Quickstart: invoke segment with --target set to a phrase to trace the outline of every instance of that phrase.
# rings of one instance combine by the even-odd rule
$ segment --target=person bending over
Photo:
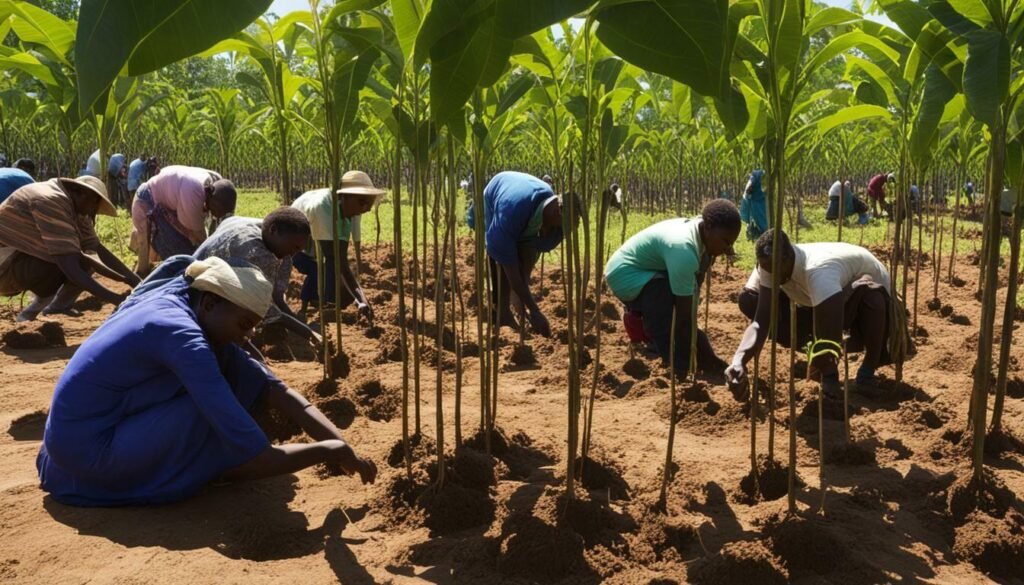
[[[631,340],[635,342],[650,341],[664,361],[669,362],[672,336],[671,327],[673,308],[676,312],[675,347],[675,371],[683,377],[688,372],[692,328],[697,326],[692,317],[693,303],[706,272],[715,257],[730,253],[743,225],[734,203],[724,199],[714,199],[705,206],[700,217],[670,219],[654,224],[631,237],[612,256],[605,268],[605,279],[613,294],[626,305],[624,318]],[[719,371],[727,365],[715,353],[705,332],[697,331],[697,362],[700,369],[706,371]]]
[[[17,316],[18,321],[33,320],[48,306],[62,287],[75,296],[83,289],[100,299],[116,305],[127,296],[108,289],[93,278],[92,272],[132,286],[138,284],[139,278],[100,242],[95,230],[95,217],[98,213],[115,217],[116,211],[108,198],[103,182],[89,175],[74,179],[57,179],[28,185],[17,190],[0,205],[0,295],[11,296],[30,291],[34,296],[34,301]]]
[[[333,203],[330,189],[318,189],[303,194],[293,202],[292,206],[302,212],[308,218],[315,247],[319,249],[324,266],[324,301],[345,307],[355,301],[360,316],[372,323],[374,314],[356,275],[352,270],[349,261],[349,241],[358,236],[354,233],[359,217],[369,211],[387,191],[375,188],[368,174],[360,171],[348,171],[343,177],[341,187],[338,191],[338,217],[332,225],[332,213]],[[317,270],[316,249],[309,249],[294,256],[295,268],[306,276],[300,294],[303,314],[310,304],[319,300],[319,284]],[[342,289],[340,299],[336,292],[333,239],[336,227],[339,243]]]
[[[792,245],[785,233],[773,229],[762,235],[754,246],[758,266],[740,297],[739,308],[751,321],[726,373],[728,383],[735,392],[745,391],[747,383],[747,364],[762,348],[769,335],[772,278],[771,271],[773,245],[780,246],[779,342],[789,346],[789,304],[791,300],[798,306],[798,346],[809,344],[815,355],[810,364],[812,375],[820,378],[822,389],[828,399],[839,399],[843,394],[838,372],[838,358],[842,353],[843,331],[850,331],[847,352],[864,351],[864,359],[856,374],[855,389],[868,396],[877,396],[879,392],[875,371],[879,366],[891,363],[898,346],[889,344],[907,333],[898,331],[893,312],[902,310],[891,297],[891,278],[884,265],[865,248],[847,243],[816,243]]]
[[[364,483],[373,483],[377,471],[373,462],[359,457],[334,425],[312,405],[239,347],[271,305],[272,286],[255,266],[230,265],[217,257],[191,264],[184,275],[127,301],[80,346],[57,383],[36,464],[42,488],[63,504],[85,506],[108,506],[168,503],[194,496],[213,480],[239,481],[292,473],[322,462],[338,464],[346,474],[358,474]],[[301,426],[314,443],[273,445],[248,412],[260,398]]]
[[[560,244],[563,238],[563,216],[566,204],[561,197],[555,195],[549,183],[526,173],[507,171],[494,175],[483,191],[483,229],[490,268],[493,304],[499,325],[517,327],[511,307],[514,295],[516,306],[521,305],[528,317],[533,331],[545,337],[551,337],[550,323],[537,303],[530,289],[530,278],[541,253],[551,251]],[[467,214],[467,223],[471,229],[476,229],[476,209],[471,205]],[[583,212],[582,205],[577,197],[573,202],[577,219]]]
[[[137,270],[141,274],[148,274],[153,259],[166,259],[176,255],[192,255],[207,236],[206,220],[209,215],[215,220],[221,220],[233,214],[236,206],[237,193],[232,182],[221,178],[219,174],[200,168],[174,165],[166,167],[139,187],[132,203],[132,245],[139,255]]]

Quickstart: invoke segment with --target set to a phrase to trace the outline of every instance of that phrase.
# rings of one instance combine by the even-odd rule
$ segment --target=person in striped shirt
[[[0,295],[16,295],[30,290],[36,299],[18,315],[17,321],[32,320],[47,306],[63,285],[85,290],[102,300],[116,305],[125,299],[126,295],[112,291],[92,277],[93,272],[134,287],[140,279],[100,242],[94,227],[96,214],[117,215],[102,181],[93,177],[84,176],[77,179],[57,179],[28,185],[16,191],[0,205]]]

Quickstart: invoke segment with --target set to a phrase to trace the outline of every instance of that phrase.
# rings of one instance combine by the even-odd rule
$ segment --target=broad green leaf
[[[415,13],[415,25],[418,31],[409,38],[415,43],[414,55],[414,69],[420,69],[431,54],[434,45],[447,35],[456,31],[467,22],[472,23],[479,22],[481,12],[493,13],[495,0],[433,0],[427,13],[423,15],[421,10],[417,13],[404,9],[409,16],[401,17],[409,22],[403,27],[408,30],[412,29],[413,17]],[[399,17],[396,13],[396,29],[404,28],[398,23]],[[407,59],[411,55],[404,50]],[[413,0],[399,0],[400,3]]]
[[[860,102],[867,104],[875,105],[883,107],[887,107],[890,103],[885,91],[876,83],[872,80],[866,80],[857,84],[855,92],[856,99]]]
[[[353,58],[337,62],[331,79],[333,84],[332,88],[336,126],[343,136],[349,130],[357,115],[359,104],[359,92],[364,86],[374,63],[379,56],[379,50],[368,48]]]
[[[9,56],[0,57],[0,69],[11,69],[21,71],[36,79],[45,85],[50,86],[57,86],[58,82],[54,76],[50,68],[40,62],[38,58],[29,53],[22,52],[20,53],[15,53]]]
[[[861,31],[852,31],[833,38],[829,43],[810,58],[804,68],[804,76],[808,78],[810,73],[825,65],[830,61],[852,48],[864,49],[868,47],[872,47],[884,54],[891,60],[895,61],[899,59],[899,53],[877,38]]]
[[[597,30],[597,37],[617,55],[643,69],[665,75],[687,85],[705,96],[724,97],[728,90],[730,61],[738,24],[730,23],[728,0],[602,0],[591,11],[600,24]]]
[[[749,112],[746,99],[741,91],[737,88],[731,88],[721,98],[714,98],[715,109],[724,126],[732,133],[737,133],[743,130],[747,125],[749,117]]]
[[[933,0],[928,6],[928,11],[940,22],[952,32],[959,36],[965,36],[974,31],[981,30],[980,26],[959,12],[946,0]]]
[[[460,114],[466,102],[477,87],[489,85],[499,77],[507,65],[512,48],[512,41],[497,32],[497,24],[493,15],[488,15],[475,26],[462,27],[447,35],[431,48],[432,65],[430,82],[432,114],[439,125],[445,125],[450,118]]]
[[[819,11],[810,19],[805,28],[804,34],[807,36],[812,36],[829,27],[856,23],[863,19],[862,17],[846,9],[833,6],[830,6]]]
[[[601,91],[605,93],[612,91],[617,85],[617,81],[624,65],[623,60],[613,57],[598,60],[593,66],[593,80],[596,86],[603,88]]]
[[[54,56],[66,63],[66,57],[74,43],[74,26],[70,23],[64,21],[43,9],[26,2],[12,2],[10,6],[12,17],[11,22],[13,31],[23,42],[40,44],[50,49]]]
[[[323,22],[336,22],[341,16],[354,11],[367,10],[371,10],[383,4],[385,0],[339,0],[330,11]]]
[[[929,8],[926,3],[914,2],[910,0],[876,0],[888,18],[892,20],[911,40],[916,39],[922,29],[930,19],[928,12]]]
[[[993,23],[993,15],[990,13],[988,4],[982,0],[948,0],[949,4],[959,13],[981,27],[985,28]],[[1002,2],[995,4],[1001,6]]]
[[[876,118],[888,118],[893,114],[887,109],[879,106],[863,104],[848,107],[823,118],[817,122],[817,126],[818,132],[823,136],[835,128],[848,123],[861,120]]]
[[[417,36],[424,18],[424,8],[422,0],[392,0],[391,4],[394,26],[401,50],[406,61],[411,57],[417,42]]]
[[[933,65],[926,70],[924,90],[912,128],[909,144],[911,157],[918,169],[922,169],[929,165],[931,159],[938,126],[946,105],[956,94],[956,89],[945,76],[938,67]]]
[[[804,29],[804,0],[775,0],[771,3],[776,6],[781,6],[781,10],[773,15],[778,21],[770,23],[770,27],[773,32],[771,41],[775,48],[773,55],[774,62],[777,68],[783,70],[788,74],[795,74],[798,70],[802,45],[804,41],[803,33]]]
[[[237,33],[267,10],[271,0],[106,0],[83,0],[80,12],[75,45],[75,63],[78,76],[81,111],[89,111],[123,69],[133,76],[144,74],[205,50],[221,40]]]
[[[505,35],[513,39],[532,34],[536,31],[547,27],[583,12],[593,4],[595,0],[495,0],[497,5],[496,15]]]
[[[500,94],[500,98],[497,106],[496,115],[500,115],[507,111],[521,99],[528,91],[534,87],[534,77],[525,75],[519,77],[514,81]]]
[[[1009,87],[1010,67],[1010,48],[1006,38],[998,32],[985,30],[974,30],[967,35],[968,45],[968,52],[964,70],[963,88],[967,99],[967,107],[976,118],[991,127],[998,123],[1001,105],[1005,102]]]

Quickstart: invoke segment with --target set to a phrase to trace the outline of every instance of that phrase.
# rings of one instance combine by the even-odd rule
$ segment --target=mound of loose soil
[[[363,414],[375,422],[388,422],[398,415],[401,405],[401,398],[399,392],[395,389],[386,387],[377,379],[369,379],[358,385],[355,391],[356,400]]]
[[[252,416],[271,442],[279,444],[284,443],[303,432],[301,427],[278,410],[270,407],[266,399],[259,399],[252,411]]]
[[[434,535],[445,535],[474,527],[488,524],[494,519],[495,507],[487,490],[471,489],[459,483],[459,476],[446,473],[445,482],[439,488],[436,483],[436,466],[421,461],[414,465],[412,479],[401,471],[384,484],[384,495],[374,500],[374,506],[392,523],[400,526],[422,524],[429,528]]]
[[[997,476],[990,470],[986,468],[980,481],[975,481],[970,468],[961,471],[957,478],[949,488],[947,500],[949,514],[957,525],[962,524],[973,511],[981,511],[996,518],[1003,518],[1008,510],[1015,500],[1015,496]]]
[[[48,414],[48,410],[45,409],[23,415],[17,418],[12,421],[8,430],[8,434],[15,440],[20,441],[37,441],[42,439]]]
[[[351,364],[349,355],[345,351],[340,351],[331,357],[331,374],[335,380],[346,378],[351,374]]]
[[[367,327],[364,331],[364,336],[369,339],[380,339],[384,332],[383,328],[374,324],[373,326]]]
[[[998,456],[1007,453],[1020,453],[1024,452],[1024,443],[1005,428],[995,431],[990,431],[986,436],[984,443],[984,450],[987,455]]]
[[[968,561],[987,574],[1005,578],[1018,578],[1024,575],[1024,519],[1018,515],[1004,519],[997,519],[980,512],[974,512],[967,517],[964,524],[955,529],[953,552],[959,558]]]
[[[876,461],[876,457],[874,451],[865,445],[860,443],[848,443],[844,442],[831,446],[825,459],[825,463],[834,465],[849,466],[875,465]]]
[[[577,476],[583,486],[589,490],[595,490],[609,494],[612,499],[619,500],[630,500],[629,484],[623,479],[622,474],[616,467],[599,456],[595,455],[593,459],[589,454],[586,458],[578,457],[576,463]]]
[[[413,461],[421,461],[436,455],[436,445],[433,439],[418,434],[414,434],[409,437],[410,456]],[[389,451],[386,461],[389,466],[393,468],[404,467],[404,449],[402,440],[399,438]]]
[[[457,450],[451,461],[451,471],[459,484],[470,489],[487,492],[489,488],[497,484],[495,469],[497,465],[495,458],[473,449],[465,448]]]
[[[817,519],[797,516],[788,516],[777,515],[767,521],[765,531],[770,540],[770,548],[783,562],[791,577],[795,578],[809,574],[827,575],[847,561],[846,546],[835,537],[826,525]]]
[[[625,362],[622,369],[624,373],[637,380],[646,380],[651,374],[651,370],[648,365],[644,361],[637,358],[632,358]]]
[[[566,500],[562,489],[547,486],[531,510],[518,510],[511,512],[503,524],[498,559],[499,570],[508,575],[540,582],[553,582],[572,574],[585,574],[593,570],[588,567],[584,550],[600,545],[609,546],[622,541],[622,533],[635,529],[635,523],[627,516],[615,514],[602,502],[590,499],[585,492],[579,491],[574,499]]]
[[[928,301],[927,306],[929,310],[934,311],[939,311],[943,305],[941,300],[937,297]]]
[[[525,344],[517,344],[512,351],[509,360],[515,366],[530,366],[535,365],[537,361],[532,347]]]
[[[636,383],[631,389],[628,395],[631,397],[642,397],[653,394],[661,395],[666,394],[666,390],[670,388],[668,379],[660,376],[643,380]],[[669,412],[666,406],[665,413]]]
[[[683,551],[700,539],[697,529],[682,518],[677,516],[667,516],[663,514],[654,512],[648,512],[640,519],[640,528],[637,535],[640,546],[631,547],[631,556],[634,561],[647,565],[657,561],[681,562]]]
[[[960,325],[967,326],[971,325],[971,320],[967,316],[960,314],[955,314],[949,318],[950,322],[956,325]]]
[[[621,318],[619,308],[616,303],[609,301],[603,301],[601,307],[601,313],[606,319],[613,320],[617,320]]]
[[[526,479],[538,468],[549,465],[554,462],[554,457],[535,447],[531,438],[523,432],[518,432],[509,437],[499,428],[495,428],[491,433],[491,454],[499,459],[503,466],[495,469],[500,473],[507,471],[509,478],[521,480]],[[480,453],[486,453],[485,434],[482,430],[476,433],[464,441],[464,446]]]
[[[315,400],[314,405],[335,425],[341,429],[349,428],[354,420],[357,412],[356,405],[349,398],[341,396],[332,396],[323,399]]]
[[[762,500],[769,501],[781,498],[788,493],[788,467],[773,459],[768,459],[767,455],[757,455],[757,473],[748,472],[740,481],[740,489],[749,501],[755,501]],[[798,473],[795,483],[798,487],[804,485]]]
[[[954,306],[947,304],[941,306],[939,310],[940,315],[944,318],[948,318],[953,315],[954,311]]]
[[[35,321],[18,325],[4,334],[2,340],[5,345],[12,349],[42,349],[67,346],[63,327],[59,322]]]
[[[718,554],[695,565],[689,575],[693,582],[703,585],[735,585],[739,584],[780,585],[788,583],[788,573],[778,558],[760,541],[738,541],[725,544]]]
[[[379,364],[390,362],[402,362],[402,351],[400,333],[396,331],[387,331],[379,338],[379,352],[375,361]]]

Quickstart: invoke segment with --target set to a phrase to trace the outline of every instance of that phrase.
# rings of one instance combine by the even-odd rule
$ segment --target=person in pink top
[[[880,217],[880,207],[886,209],[888,214],[888,208],[885,201],[885,188],[887,183],[892,183],[896,180],[894,174],[890,173],[888,175],[882,174],[876,175],[870,179],[868,184],[867,193],[872,202],[874,217]]]
[[[164,259],[181,254],[191,255],[207,237],[206,222],[208,214],[218,221],[233,214],[236,206],[237,194],[232,182],[224,179],[217,173],[202,168],[173,165],[164,168],[156,175],[141,185],[137,191],[132,206],[132,220],[133,224],[132,243],[139,256],[137,271],[141,274],[147,274],[154,259]]]

